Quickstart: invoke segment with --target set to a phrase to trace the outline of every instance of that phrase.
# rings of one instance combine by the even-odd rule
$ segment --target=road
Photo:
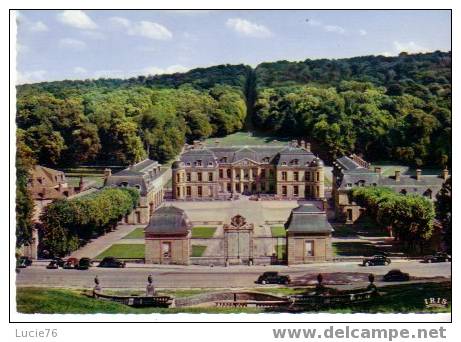
[[[395,261],[389,266],[383,266],[367,267],[359,266],[357,262],[342,262],[323,264],[317,264],[287,267],[288,266],[232,266],[227,268],[223,267],[184,266],[148,265],[129,265],[124,269],[108,269],[93,267],[86,271],[60,269],[56,270],[47,270],[43,264],[33,265],[25,269],[21,269],[16,280],[17,286],[36,286],[59,287],[92,288],[94,278],[97,274],[103,288],[144,288],[148,275],[153,274],[155,286],[161,288],[238,288],[260,286],[253,283],[259,275],[266,271],[278,271],[284,274],[289,274],[294,283],[302,284],[307,279],[314,279],[318,273],[324,274],[324,278],[333,277],[348,279],[352,282],[356,280],[363,283],[369,273],[375,274],[379,283],[380,276],[392,269],[397,268],[404,272],[408,272],[412,277],[442,277],[451,278],[451,263],[445,263],[423,264],[418,261]]]

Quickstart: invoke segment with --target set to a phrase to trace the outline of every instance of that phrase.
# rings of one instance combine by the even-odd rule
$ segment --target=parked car
[[[59,267],[59,265],[57,261],[55,260],[51,260],[49,264],[45,267],[48,269],[58,269]]]
[[[375,255],[371,257],[364,258],[362,264],[364,266],[371,266],[384,265],[388,265],[392,262],[391,261],[387,256],[383,255]]]
[[[80,259],[78,264],[77,267],[80,270],[88,270],[91,265],[91,259],[85,257]]]
[[[393,269],[383,276],[383,281],[391,282],[394,281],[409,281],[410,277],[408,273],[404,273],[398,269]]]
[[[438,252],[433,255],[428,255],[424,257],[423,262],[429,263],[446,262],[450,262],[451,260],[451,255],[447,255],[449,254],[442,252]]]
[[[256,282],[257,283],[265,285],[266,284],[283,284],[288,285],[291,281],[289,276],[287,275],[281,275],[277,272],[265,272],[260,276],[259,276]]]
[[[124,268],[126,265],[126,263],[117,259],[113,257],[106,257],[99,263],[98,267],[118,268]]]
[[[59,258],[57,257],[51,260],[54,261],[57,265],[59,267],[63,267],[65,262],[62,258]]]
[[[25,268],[31,265],[32,265],[32,259],[28,257],[24,256],[22,256],[18,258],[16,262],[16,267],[19,268]]]
[[[63,267],[65,269],[73,269],[77,268],[79,260],[76,258],[69,258],[64,262]]]

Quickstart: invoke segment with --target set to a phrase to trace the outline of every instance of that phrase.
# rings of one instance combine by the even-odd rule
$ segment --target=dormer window
[[[351,188],[352,187],[352,183],[347,183],[346,186],[347,188]]]
[[[192,163],[188,162],[187,161],[186,166],[190,166],[189,167],[192,165],[190,164]]]
[[[286,166],[288,164],[286,162],[282,162],[281,164],[282,166]]]
[[[298,159],[295,159],[291,161],[290,164],[293,165],[298,165],[299,163]]]
[[[270,159],[269,157],[264,157],[262,160],[262,162],[267,163],[269,163]]]
[[[202,160],[198,160],[195,162],[195,166],[202,166]]]
[[[221,163],[227,163],[227,157],[222,157],[220,160]]]
[[[208,162],[208,167],[213,167],[213,162],[209,161],[211,162]]]

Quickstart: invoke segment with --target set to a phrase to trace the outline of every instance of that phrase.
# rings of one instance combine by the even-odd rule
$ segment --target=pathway
[[[116,242],[121,239],[135,229],[141,227],[145,227],[142,225],[119,225],[115,231],[106,234],[102,236],[91,241],[81,248],[73,252],[69,257],[81,258],[83,257],[94,258],[97,256]],[[127,242],[131,240],[126,240]]]

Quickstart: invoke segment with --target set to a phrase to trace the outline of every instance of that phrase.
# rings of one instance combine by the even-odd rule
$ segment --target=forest
[[[354,152],[362,155],[369,161],[381,160],[396,161],[413,166],[430,166],[439,167],[451,165],[451,52],[437,52],[411,55],[402,52],[398,57],[369,56],[332,60],[325,59],[296,62],[283,61],[259,64],[255,69],[244,65],[222,65],[169,75],[143,76],[127,79],[106,79],[47,82],[17,86],[17,138],[30,150],[30,155],[37,163],[52,167],[65,167],[88,164],[126,165],[148,157],[164,162],[175,156],[186,142],[216,136],[222,136],[244,129],[255,128],[264,134],[306,139],[312,143],[315,151],[328,161],[341,155]]]

